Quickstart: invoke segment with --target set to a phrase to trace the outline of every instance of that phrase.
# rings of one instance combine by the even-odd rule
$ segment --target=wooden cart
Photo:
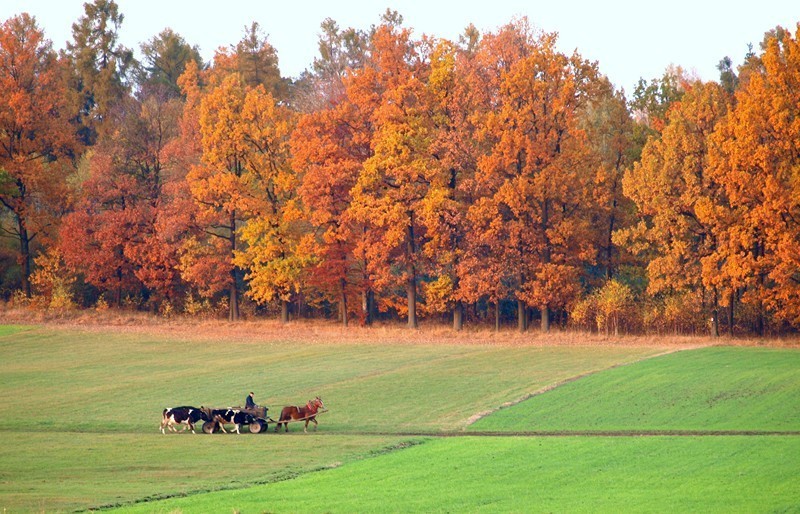
[[[258,406],[254,408],[231,407],[229,408],[250,414],[254,418],[255,418],[253,422],[246,425],[251,433],[256,433],[267,432],[269,422],[275,423],[267,414],[268,408],[264,406]],[[210,435],[219,429],[219,424],[215,419],[204,423],[202,427],[203,432]]]

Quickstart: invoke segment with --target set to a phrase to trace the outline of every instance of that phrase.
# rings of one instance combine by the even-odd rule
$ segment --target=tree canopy
[[[277,51],[257,21],[245,27],[239,41],[218,49],[212,61],[203,63],[198,48],[168,27],[141,44],[142,63],[118,41],[124,17],[115,0],[92,0],[72,27],[72,39],[59,56],[32,17],[21,13],[0,24],[0,291],[3,299],[46,296],[48,306],[128,306],[165,313],[226,313],[230,321],[273,312],[284,321],[299,315],[339,319],[342,323],[400,319],[415,329],[422,319],[450,320],[457,331],[466,323],[514,323],[518,329],[582,326],[608,331],[781,332],[800,327],[800,146],[800,27],[772,29],[737,69],[727,56],[718,61],[719,81],[700,81],[675,65],[656,78],[642,79],[629,97],[602,74],[602,64],[558,50],[558,34],[543,32],[521,17],[485,34],[470,25],[456,41],[415,33],[397,12],[388,10],[369,29],[343,28],[329,18],[319,28],[318,55],[299,78],[281,76]]]

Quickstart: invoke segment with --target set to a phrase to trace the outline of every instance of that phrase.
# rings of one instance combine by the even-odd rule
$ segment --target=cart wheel
[[[202,427],[202,431],[207,434],[211,434],[215,431],[217,427],[215,426],[217,425],[215,421],[208,421],[204,423]]]
[[[255,434],[261,432],[262,428],[262,425],[260,421],[257,420],[255,421],[249,425],[249,428],[250,432]]]

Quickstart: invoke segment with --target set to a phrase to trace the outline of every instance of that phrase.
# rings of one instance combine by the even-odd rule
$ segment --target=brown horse
[[[287,406],[283,408],[276,426],[275,431],[277,432],[283,423],[286,432],[288,432],[288,421],[300,421],[305,420],[304,432],[307,432],[308,424],[311,420],[314,424],[314,430],[317,429],[318,423],[316,419],[316,415],[319,409],[324,409],[324,404],[318,395],[316,398],[307,402],[306,406],[302,407],[294,406]]]

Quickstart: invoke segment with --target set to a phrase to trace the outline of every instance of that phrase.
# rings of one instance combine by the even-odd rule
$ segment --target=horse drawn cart
[[[269,422],[275,423],[267,414],[268,408],[264,406],[259,406],[252,408],[232,407],[228,409],[206,409],[209,421],[205,421],[202,427],[203,432],[207,434],[211,434],[220,429],[222,424],[212,413],[223,411],[231,411],[235,413],[244,413],[248,415],[240,418],[242,422],[235,424],[248,427],[251,433],[259,433],[267,431]],[[235,423],[235,421],[230,422]]]

